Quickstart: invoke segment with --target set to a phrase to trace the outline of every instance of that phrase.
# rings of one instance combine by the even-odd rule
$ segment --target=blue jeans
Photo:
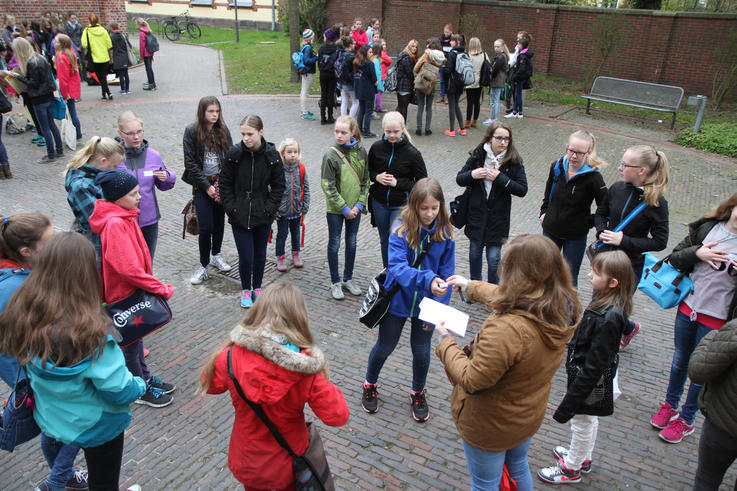
[[[1,138],[2,133],[3,121],[2,115],[0,113],[0,165],[5,165],[9,163],[7,152]]]
[[[223,206],[211,198],[204,192],[198,189],[194,195],[194,204],[199,222],[200,228],[200,232],[198,239],[200,263],[203,267],[207,267],[210,262],[210,255],[218,255],[221,251],[222,241],[223,243],[225,212]]]
[[[373,114],[374,99],[372,98],[368,100],[359,99],[359,108],[357,121],[362,132],[365,133],[370,133],[370,129],[371,121]]]
[[[153,263],[155,253],[157,245],[158,233],[158,222],[145,226],[141,227],[141,231],[143,235],[145,241],[148,247],[152,263]]]
[[[691,354],[702,338],[708,333],[712,331],[712,329],[696,321],[692,321],[689,317],[681,312],[678,312],[675,320],[674,333],[675,350],[673,356],[668,387],[666,394],[666,402],[674,409],[678,408],[688,374],[688,366]],[[697,407],[698,398],[702,385],[691,381],[685,403],[681,409],[680,415],[689,425],[693,424]]]
[[[492,87],[490,90],[490,118],[493,120],[497,119],[500,111],[500,98],[503,87]]]
[[[54,145],[55,144],[57,154],[63,154],[63,146],[61,136],[59,130],[54,121],[52,114],[52,101],[32,105],[40,127],[40,132],[46,141],[47,156],[50,158],[55,158]]]
[[[469,259],[470,275],[472,280],[481,280],[483,265],[483,260],[482,255],[484,247],[486,247],[486,256],[488,264],[488,282],[494,284],[498,284],[499,280],[497,274],[498,267],[501,255],[501,245],[489,245],[485,246],[474,241],[470,241],[469,250]]]
[[[119,79],[120,83],[120,91],[128,91],[130,87],[130,82],[129,77],[128,68],[123,68],[118,70],[114,70]]]
[[[263,276],[265,267],[267,242],[271,228],[271,224],[265,224],[249,229],[247,229],[232,225],[233,234],[239,257],[239,273],[243,290],[260,289],[262,285]]]
[[[379,235],[382,260],[385,269],[388,265],[388,242],[391,231],[392,224],[402,208],[402,206],[387,206],[372,198],[372,211]]]
[[[277,257],[284,256],[287,235],[291,235],[291,247],[292,253],[300,251],[300,233],[301,217],[300,217],[290,219],[284,218],[277,220],[277,234],[275,248],[275,253]]]
[[[533,491],[532,477],[529,469],[528,454],[531,438],[525,442],[506,451],[494,452],[488,452],[474,447],[462,440],[471,479],[472,491],[495,491],[499,489],[504,463],[506,465],[511,477],[516,480],[518,491]]]
[[[327,255],[332,284],[340,282],[338,255],[343,224],[345,221],[345,260],[343,276],[343,282],[352,279],[356,252],[356,240],[360,222],[361,214],[357,215],[354,219],[350,220],[346,218],[341,214],[326,213],[327,222],[329,235],[327,249]]]
[[[76,139],[80,140],[82,137],[81,125],[76,111],[76,103],[74,99],[70,97],[66,102],[72,124],[73,124],[76,130]]]
[[[54,488],[64,489],[67,481],[71,478],[74,470],[73,466],[76,456],[80,449],[79,447],[62,443],[42,433],[41,436],[41,446],[42,452],[51,470],[50,475],[45,481]]]
[[[523,82],[521,81],[514,84],[514,94],[513,113],[519,114],[523,114],[523,97],[522,93],[523,89],[522,88]]]
[[[402,331],[407,318],[393,315],[388,313],[379,325],[379,333],[377,341],[370,353],[366,375],[366,381],[371,384],[376,384],[381,370],[386,360],[395,348],[401,336]],[[433,330],[425,331],[423,327],[425,323],[417,318],[411,318],[410,344],[413,357],[412,366],[413,373],[412,380],[412,390],[416,392],[423,391],[429,369],[431,354],[431,342]]]
[[[445,97],[447,84],[445,73],[445,68],[441,67],[439,75],[439,98],[442,99]]]
[[[587,236],[575,239],[562,239],[552,234],[543,228],[543,235],[551,239],[556,245],[560,249],[569,266],[571,273],[574,287],[577,287],[580,268],[587,245]]]

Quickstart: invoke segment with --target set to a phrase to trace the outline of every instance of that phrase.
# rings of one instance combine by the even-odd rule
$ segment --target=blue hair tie
[[[8,216],[5,216],[3,221],[2,232],[4,233],[7,226],[8,222],[9,221]]]

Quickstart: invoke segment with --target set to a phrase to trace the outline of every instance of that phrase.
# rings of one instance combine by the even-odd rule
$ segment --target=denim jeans
[[[277,220],[277,232],[275,248],[275,253],[277,257],[284,256],[285,254],[286,237],[291,234],[291,249],[292,253],[300,251],[300,233],[301,217],[291,219],[283,218]]]
[[[737,458],[737,438],[713,424],[707,415],[704,421],[699,444],[698,462],[693,491],[711,491],[719,489],[726,471]]]
[[[452,132],[455,127],[455,120],[457,117],[459,129],[464,129],[464,124],[462,112],[460,108],[459,101],[460,94],[454,94],[448,93],[447,97],[449,108],[449,128]]]
[[[446,78],[444,74],[444,67],[441,67],[441,69],[439,75],[439,98],[441,99],[445,98],[446,94],[447,83]]]
[[[423,110],[425,113],[425,125],[424,127],[426,131],[431,129],[432,112],[432,108],[434,93],[427,94],[417,91],[417,120],[417,130],[422,132],[423,124],[422,126]]]
[[[369,355],[366,377],[366,381],[371,384],[376,384],[381,370],[387,358],[393,351],[398,343],[407,318],[393,315],[388,313],[380,324],[378,338]],[[433,330],[427,331],[423,330],[424,322],[416,318],[411,318],[410,345],[413,359],[412,364],[412,390],[416,392],[424,390],[431,357],[431,342]]]
[[[156,251],[158,235],[158,222],[145,226],[141,227],[141,231],[143,235],[145,241],[149,249],[150,257],[153,265],[154,256]]]
[[[370,127],[373,114],[373,107],[374,101],[373,97],[370,99],[359,99],[359,108],[358,112],[357,121],[362,132],[363,133],[368,133],[371,131]]]
[[[0,165],[4,165],[9,163],[7,152],[1,138],[3,125],[3,118],[1,113],[0,116]]]
[[[194,204],[199,222],[200,230],[198,239],[200,263],[203,267],[207,267],[210,262],[210,256],[220,254],[223,240],[225,211],[222,205],[214,200],[206,193],[198,189],[194,195]]]
[[[665,400],[674,409],[678,408],[688,374],[688,366],[691,354],[702,338],[713,329],[693,320],[681,312],[678,312],[675,319],[674,334],[675,350],[673,356],[668,387]],[[686,400],[680,412],[680,417],[684,419],[689,426],[693,424],[696,411],[698,398],[702,385],[691,381]]]
[[[239,257],[239,273],[243,290],[260,289],[262,285],[263,276],[265,267],[267,242],[271,228],[271,224],[265,224],[249,229],[242,228],[235,225],[232,226],[233,234]]]
[[[562,239],[552,234],[543,227],[543,235],[551,239],[562,251],[562,253],[568,264],[571,272],[574,287],[577,287],[580,268],[587,245],[587,236],[574,239]]]
[[[503,89],[502,87],[492,87],[490,90],[490,119],[494,120],[497,119],[500,111],[500,101],[501,93]]]
[[[145,361],[144,352],[143,339],[139,339],[139,340],[127,346],[121,348],[126,362],[126,366],[131,373],[135,376],[141,377],[146,383],[152,377]]]
[[[76,111],[76,103],[74,99],[70,97],[66,102],[72,124],[73,124],[76,130],[76,139],[80,140],[82,137],[81,125]]]
[[[90,490],[95,490],[117,491],[124,445],[124,432],[121,432],[117,437],[104,444],[97,447],[89,447],[82,449],[84,450],[88,471],[88,481]]]
[[[327,255],[332,284],[340,282],[338,255],[343,224],[345,221],[345,261],[343,275],[343,282],[352,279],[356,252],[356,240],[361,218],[360,214],[350,221],[341,214],[326,213],[327,222],[329,235],[327,249]]]
[[[498,278],[497,271],[501,256],[501,245],[484,245],[473,241],[469,241],[469,257],[470,275],[472,280],[481,280],[483,265],[483,260],[482,256],[484,247],[486,247],[486,256],[488,264],[488,282],[494,284],[498,284]]]
[[[61,136],[59,130],[54,121],[52,114],[52,101],[34,104],[33,108],[40,126],[39,131],[46,141],[47,156],[50,158],[55,158],[54,146],[56,146],[56,153],[63,154],[63,146]]]
[[[372,198],[372,209],[373,215],[377,228],[379,234],[382,260],[384,268],[388,267],[388,242],[391,232],[391,226],[401,210],[403,206],[387,206]]]
[[[147,78],[147,82],[151,85],[156,86],[155,81],[152,65],[153,56],[147,56],[143,57]]]
[[[499,489],[504,465],[506,465],[511,477],[516,480],[518,491],[533,491],[532,477],[529,469],[528,454],[531,438],[523,443],[506,451],[494,452],[488,452],[474,447],[463,440],[462,441],[471,480],[472,491],[495,491]]]
[[[62,443],[42,433],[41,436],[41,446],[42,452],[51,470],[50,475],[45,481],[50,485],[56,488],[64,489],[67,481],[71,478],[74,470],[73,466],[76,456],[80,449],[79,447]]]
[[[341,90],[341,115],[349,115],[354,118],[356,117],[359,105],[354,90],[347,90],[343,87]]]
[[[519,114],[523,114],[523,96],[522,94],[523,90],[522,88],[523,82],[519,82],[514,84],[514,94],[513,113]]]
[[[125,91],[129,90],[130,86],[130,82],[129,77],[128,68],[123,68],[118,70],[114,70],[119,79],[120,83],[120,90]]]

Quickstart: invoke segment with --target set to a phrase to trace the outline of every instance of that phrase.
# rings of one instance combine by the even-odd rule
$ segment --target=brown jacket
[[[490,315],[475,338],[470,356],[466,356],[452,336],[442,340],[435,350],[448,373],[457,383],[451,395],[451,409],[460,435],[468,444],[485,451],[496,452],[510,449],[524,442],[536,433],[543,420],[553,377],[563,358],[565,345],[574,334],[575,326],[553,326],[522,310],[515,310],[500,316]],[[498,286],[472,280],[468,292],[472,299],[487,303]]]

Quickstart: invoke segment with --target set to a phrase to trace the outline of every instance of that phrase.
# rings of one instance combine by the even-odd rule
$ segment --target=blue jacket
[[[0,269],[0,313],[4,310],[10,298],[26,279],[30,273],[30,269],[14,268],[7,268],[5,269]],[[17,359],[0,353],[0,377],[9,387],[14,388],[19,364]],[[20,376],[20,378],[25,378],[24,372]]]
[[[316,63],[319,57],[315,53],[311,44],[308,43],[302,46],[303,62],[306,68],[306,72],[304,73],[311,74],[316,73]]]
[[[430,285],[434,278],[439,277],[444,280],[454,274],[454,253],[455,245],[454,240],[449,239],[438,243],[432,243],[428,252],[418,268],[412,268],[412,264],[421,251],[410,248],[406,239],[396,234],[395,230],[402,222],[398,218],[393,224],[388,246],[388,270],[384,288],[391,289],[396,282],[402,287],[392,298],[389,311],[392,315],[400,317],[417,317],[419,313],[419,303],[425,297],[439,301],[447,305],[450,301],[451,289],[449,288],[443,297],[435,297],[430,290]],[[422,248],[428,247],[432,234],[436,231],[437,220],[430,229],[421,228],[421,240]]]
[[[42,368],[40,358],[34,358],[26,367],[35,399],[34,418],[44,434],[64,443],[78,446],[83,448],[99,446],[115,438],[129,426],[131,418],[130,404],[144,394],[147,385],[142,378],[133,376],[126,366],[122,351],[112,337],[108,335],[102,355],[97,347],[93,354],[71,366],[53,366],[54,361],[48,360]]]

